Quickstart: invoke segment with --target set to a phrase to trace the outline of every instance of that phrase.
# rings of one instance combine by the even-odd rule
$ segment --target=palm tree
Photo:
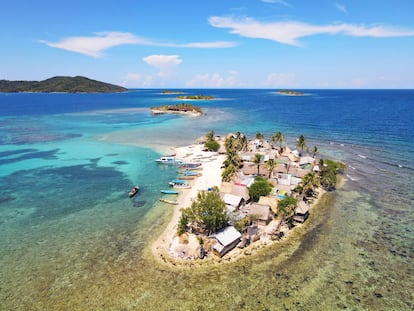
[[[320,182],[319,176],[315,173],[313,172],[305,175],[302,179],[301,186],[302,184],[302,190],[301,197],[302,199],[308,195],[306,194],[310,191],[312,192],[319,186]]]
[[[215,136],[215,132],[212,130],[206,134],[206,137],[207,141],[213,141]]]
[[[302,151],[303,153],[303,151],[306,146],[306,139],[304,135],[300,135],[297,141],[297,147],[301,149]]]
[[[248,140],[246,136],[244,134],[240,139],[239,143],[240,147],[239,145],[241,151],[246,151],[248,148]]]
[[[234,147],[235,143],[234,145],[235,138],[232,136],[230,136],[226,138],[225,143],[225,147],[227,152],[231,152],[235,151]]]
[[[319,151],[319,150],[317,146],[314,146],[313,151],[313,157],[314,159],[316,155]]]
[[[266,163],[266,165],[268,169],[269,173],[268,178],[271,178],[271,174],[272,174],[274,167],[275,169],[276,163],[274,160],[275,159],[269,159]]]
[[[223,164],[227,167],[227,166],[232,165],[237,168],[241,166],[242,160],[239,155],[235,150],[229,150],[231,151],[227,151],[226,155],[227,157]]]
[[[256,153],[254,157],[253,163],[254,162],[256,165],[257,163],[257,172],[258,170],[257,174],[259,177],[260,173],[260,164],[262,160],[262,155],[258,153]]]
[[[255,138],[259,140],[263,140],[264,139],[264,135],[262,133],[258,132],[256,132]]]
[[[285,139],[284,135],[279,131],[275,133],[272,137],[272,141],[275,143],[279,143],[280,148],[282,148],[282,144]]]

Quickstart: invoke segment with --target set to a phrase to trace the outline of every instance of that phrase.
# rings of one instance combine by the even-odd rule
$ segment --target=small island
[[[290,232],[307,220],[314,207],[323,194],[334,190],[339,180],[337,176],[344,174],[347,166],[343,163],[318,157],[319,150],[317,146],[307,149],[307,139],[301,134],[297,140],[296,150],[284,145],[285,137],[281,132],[275,132],[269,141],[265,140],[264,135],[257,133],[255,138],[249,140],[243,133],[229,134],[224,137],[216,136],[212,130],[198,140],[198,144],[176,148],[176,158],[181,159],[177,178],[171,185],[179,190],[178,199],[172,202],[164,198],[160,201],[175,205],[172,219],[164,232],[153,245],[152,251],[161,262],[175,266],[193,266],[198,264],[231,262],[245,256],[251,255],[263,248],[289,236]],[[188,185],[184,190],[180,185],[184,182]]]
[[[288,90],[279,90],[278,93],[283,95],[294,96],[304,96],[305,94],[304,92]]]
[[[45,93],[50,93],[54,92],[59,93],[115,93],[128,91],[123,87],[90,79],[82,76],[69,77],[67,76],[56,76],[42,81],[20,81],[0,80],[0,92],[15,93],[22,92]]]
[[[185,93],[181,91],[169,90],[164,90],[160,93],[163,94],[168,94],[166,95],[171,94],[185,94]]]
[[[212,100],[216,98],[214,96],[206,95],[183,95],[181,96],[177,96],[178,99],[193,100]]]
[[[203,112],[201,108],[197,106],[190,104],[182,103],[180,104],[172,105],[168,105],[153,107],[150,108],[153,115],[168,114],[187,114],[193,116],[199,116],[203,115]]]

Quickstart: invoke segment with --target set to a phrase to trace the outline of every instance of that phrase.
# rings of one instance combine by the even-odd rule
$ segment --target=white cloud
[[[344,13],[347,13],[347,8],[345,7],[346,6],[337,2],[335,2],[334,5],[336,9]]]
[[[228,76],[224,77],[217,73],[211,74],[205,73],[207,74],[198,74],[191,80],[186,83],[187,88],[188,87],[213,88],[236,87],[240,87],[242,86],[237,77],[238,75],[237,71],[230,71]]]
[[[231,17],[222,17],[214,16],[209,18],[209,22],[213,27],[230,29],[230,33],[237,34],[244,37],[264,39],[270,40],[289,45],[300,46],[298,39],[304,37],[322,34],[327,34],[331,35],[340,34],[359,37],[391,37],[414,36],[414,30],[407,30],[383,26],[371,26],[348,24],[316,25],[293,21],[268,23],[257,21],[252,18],[235,19]]]
[[[152,46],[187,48],[227,48],[236,46],[236,43],[223,41],[207,42],[197,42],[180,44],[157,42],[139,37],[133,34],[125,32],[100,32],[95,34],[95,36],[83,37],[70,37],[57,42],[48,42],[43,40],[39,41],[49,46],[83,54],[94,57],[99,57],[103,56],[103,52],[108,49],[116,46],[128,44]]]
[[[115,46],[127,44],[147,44],[146,41],[130,33],[114,32],[102,32],[94,34],[97,36],[91,37],[70,37],[59,42],[54,43],[50,42],[42,41],[41,42],[49,46],[83,54],[94,57],[98,57],[102,56],[102,52],[105,50]]]
[[[144,62],[159,69],[158,75],[162,78],[167,78],[172,75],[176,66],[178,66],[182,61],[179,57],[178,55],[151,55],[144,58],[143,59]]]
[[[277,4],[281,4],[288,7],[291,7],[291,5],[287,2],[283,0],[261,0],[262,2],[267,3]]]

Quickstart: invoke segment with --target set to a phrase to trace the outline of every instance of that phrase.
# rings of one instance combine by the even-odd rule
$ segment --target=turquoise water
[[[414,202],[414,126],[411,119],[414,114],[414,91],[367,91],[307,90],[310,96],[298,97],[281,96],[270,90],[187,90],[192,94],[215,95],[219,100],[197,102],[208,114],[200,118],[187,118],[179,116],[151,116],[148,108],[161,103],[176,102],[173,95],[161,95],[158,90],[138,90],[120,94],[0,94],[0,310],[215,310],[219,309],[236,310],[409,310],[413,309]],[[158,204],[159,192],[177,174],[174,167],[157,166],[154,160],[174,146],[188,144],[212,129],[218,134],[240,131],[253,137],[258,130],[269,137],[276,131],[283,131],[291,146],[301,133],[307,137],[309,147],[318,146],[322,155],[345,161],[349,165],[347,181],[343,188],[325,196],[318,208],[313,211],[304,226],[295,230],[291,238],[238,262],[216,267],[176,270],[157,265],[149,250],[150,244],[162,231],[171,216],[172,209]],[[127,193],[135,183],[141,186],[140,194],[130,200]]]

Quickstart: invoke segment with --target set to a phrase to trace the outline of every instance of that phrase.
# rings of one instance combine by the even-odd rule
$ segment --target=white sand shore
[[[162,257],[169,254],[173,257],[177,257],[174,254],[179,246],[177,244],[178,238],[176,234],[178,222],[181,214],[180,209],[188,207],[191,205],[191,200],[196,198],[198,192],[202,190],[206,190],[211,187],[216,186],[220,187],[221,181],[221,166],[225,159],[225,155],[220,155],[215,152],[208,152],[202,151],[204,145],[189,145],[191,146],[179,147],[175,149],[177,159],[182,159],[186,162],[202,162],[203,169],[199,172],[203,174],[190,182],[191,189],[182,189],[178,199],[178,205],[174,206],[174,212],[171,220],[162,234],[152,245],[152,253],[158,258]],[[190,239],[189,243],[199,243]]]

